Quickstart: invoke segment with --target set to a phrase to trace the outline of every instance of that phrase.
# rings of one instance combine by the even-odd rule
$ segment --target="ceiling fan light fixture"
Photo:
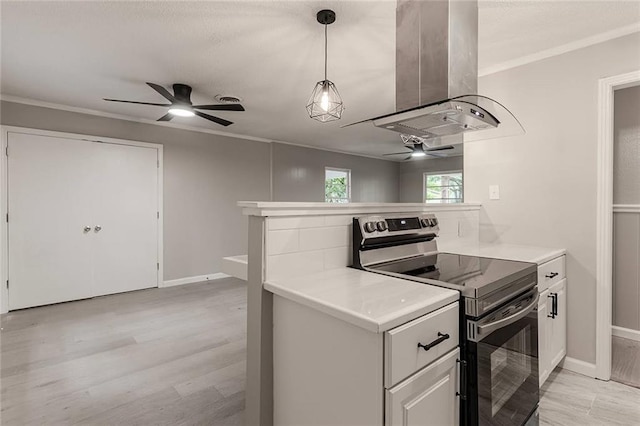
[[[167,110],[170,114],[181,117],[192,117],[195,115],[194,111],[186,107],[174,106]]]
[[[344,109],[343,101],[334,83],[327,79],[327,26],[335,21],[335,12],[326,9],[317,12],[317,21],[324,26],[325,31],[324,70],[324,80],[317,82],[307,103],[306,108],[310,118],[323,122],[333,121],[340,119]]]
[[[412,159],[413,158],[423,157],[427,155],[426,154],[425,152],[418,151],[414,151],[411,155]]]

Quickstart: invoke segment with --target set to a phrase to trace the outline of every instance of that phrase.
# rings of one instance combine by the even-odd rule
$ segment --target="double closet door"
[[[8,136],[8,302],[10,310],[74,300],[152,287],[158,284],[158,200],[158,150],[154,148],[133,146],[10,132]]]

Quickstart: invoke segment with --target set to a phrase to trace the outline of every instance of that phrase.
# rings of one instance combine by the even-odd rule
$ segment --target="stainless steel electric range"
[[[537,265],[529,263],[459,255],[438,252],[436,239],[440,230],[437,218],[432,214],[399,214],[383,216],[361,216],[353,219],[353,267],[376,273],[457,290],[461,293],[460,331],[461,363],[461,425],[505,425],[513,426],[538,424],[537,409],[539,398],[538,378]]]

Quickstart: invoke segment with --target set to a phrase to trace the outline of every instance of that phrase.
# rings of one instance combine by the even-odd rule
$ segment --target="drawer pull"
[[[450,338],[449,334],[445,334],[438,332],[438,338],[432,342],[425,345],[418,343],[418,348],[422,348],[426,351],[437,345]]]
[[[555,277],[560,274],[556,272],[552,272],[544,276],[547,278],[551,278],[550,279]]]

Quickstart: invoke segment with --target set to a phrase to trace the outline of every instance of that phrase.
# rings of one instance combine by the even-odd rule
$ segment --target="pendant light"
[[[317,82],[310,97],[306,107],[310,117],[321,122],[326,122],[340,119],[344,109],[343,102],[334,83],[327,79],[327,26],[335,22],[336,16],[334,11],[330,10],[322,10],[317,13],[317,21],[324,26],[325,33],[324,70],[324,80]]]

